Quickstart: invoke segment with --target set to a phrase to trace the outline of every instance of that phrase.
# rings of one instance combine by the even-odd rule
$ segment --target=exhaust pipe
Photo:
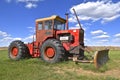
[[[66,14],[66,28],[68,31],[68,15],[70,14],[66,13],[65,16]]]

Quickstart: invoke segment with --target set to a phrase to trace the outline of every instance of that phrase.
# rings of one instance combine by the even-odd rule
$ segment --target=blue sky
[[[65,15],[64,15],[66,12],[69,13],[69,28],[74,29],[79,28],[75,17],[73,13],[72,8],[75,8],[83,28],[84,28],[85,32],[85,45],[98,46],[120,46],[120,0],[0,0],[0,46],[7,46],[9,45],[11,41],[18,39],[24,41],[25,43],[30,42],[32,41],[32,37],[34,33],[35,27],[35,20],[39,18],[47,17],[53,15],[58,15],[64,18],[65,18]]]

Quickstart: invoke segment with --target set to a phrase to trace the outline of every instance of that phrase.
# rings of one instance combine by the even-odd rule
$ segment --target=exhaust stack
[[[66,28],[68,31],[68,15],[70,14],[66,13],[65,16],[66,14]]]

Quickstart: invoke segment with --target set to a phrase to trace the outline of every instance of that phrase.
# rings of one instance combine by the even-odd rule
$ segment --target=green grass
[[[28,59],[17,61],[13,61],[9,59],[7,53],[8,53],[7,50],[1,50],[0,53],[0,80],[120,80],[120,77],[118,73],[120,73],[120,51],[110,51],[109,56],[110,54],[110,61],[108,61],[108,63],[99,69],[94,69],[96,68],[92,65],[94,64],[86,63],[88,64],[79,63],[77,66],[74,62],[70,61],[63,62],[54,64],[50,64],[46,63],[41,60],[37,58]]]

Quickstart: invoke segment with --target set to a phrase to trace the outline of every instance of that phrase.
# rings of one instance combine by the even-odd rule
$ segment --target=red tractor
[[[80,29],[73,29],[69,30],[68,27],[68,14],[66,14],[66,20],[58,16],[54,15],[50,17],[39,19],[36,20],[36,37],[35,41],[33,36],[33,41],[32,43],[24,44],[22,41],[18,40],[13,41],[9,46],[8,50],[9,58],[13,60],[19,60],[25,58],[29,56],[34,57],[39,57],[46,62],[50,63],[54,63],[71,58],[75,61],[78,62],[94,62],[97,68],[98,66],[106,62],[108,59],[108,50],[105,50],[97,51],[94,56],[92,61],[90,60],[86,60],[85,58],[84,51],[88,51],[88,52],[90,51],[86,49],[84,45],[84,31],[80,25]],[[76,12],[75,14],[77,18]],[[74,11],[75,12],[75,9]]]

